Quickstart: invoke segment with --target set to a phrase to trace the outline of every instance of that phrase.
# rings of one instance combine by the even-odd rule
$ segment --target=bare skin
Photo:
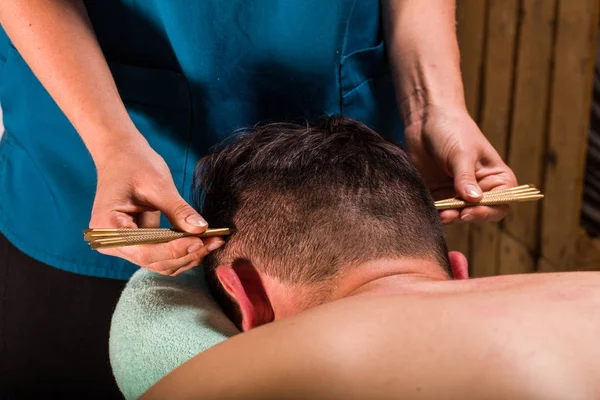
[[[168,218],[173,226],[190,233],[202,233],[207,227],[206,222],[181,197],[177,191],[168,167],[134,125],[124,106],[81,0],[1,0],[0,5],[0,22],[21,55],[78,132],[95,162],[98,176],[97,192],[90,221],[90,227],[115,228],[158,227],[160,211]],[[383,5],[386,45],[390,58],[400,110],[406,129],[407,150],[436,197],[446,197],[457,193],[471,201],[480,200],[482,191],[517,185],[511,169],[506,166],[470,117],[465,107],[455,28],[455,0],[384,0]],[[103,250],[105,254],[123,258],[135,264],[162,274],[173,274],[197,266],[205,254],[224,242],[219,239],[208,239],[203,243],[198,237],[189,237],[167,243]],[[506,207],[473,207],[462,211],[448,210],[441,213],[443,222],[499,220],[509,211]]]
[[[448,281],[429,273],[417,274],[385,275],[361,285],[343,298],[243,333],[200,354],[164,378],[144,395],[142,399],[195,399],[208,398],[231,399],[394,399],[398,398],[425,399],[453,398],[468,399],[591,399],[600,397],[600,274],[595,272],[523,275]]]

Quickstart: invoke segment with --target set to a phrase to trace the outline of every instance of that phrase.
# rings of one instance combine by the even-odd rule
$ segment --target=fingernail
[[[470,222],[474,220],[474,216],[471,214],[466,214],[461,216],[461,220],[464,222]]]
[[[208,246],[208,250],[210,251],[213,251],[217,249],[222,246],[225,242],[223,241],[215,241],[217,242],[213,242]]]
[[[187,249],[188,253],[192,253],[201,249],[203,245],[203,243],[197,243],[192,245]]]
[[[465,192],[471,197],[476,198],[480,197],[481,194],[479,190],[476,186],[472,185],[466,185],[465,188]]]
[[[192,225],[200,227],[204,227],[208,225],[207,223],[201,216],[196,214],[197,215],[192,215],[186,218],[186,222]]]

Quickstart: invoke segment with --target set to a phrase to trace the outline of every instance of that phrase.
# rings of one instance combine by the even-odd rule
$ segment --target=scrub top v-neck
[[[98,39],[112,72],[120,94],[136,126],[168,164],[177,188],[189,202],[194,164],[214,145],[239,128],[265,121],[313,120],[326,114],[340,113],[360,120],[385,135],[401,141],[402,132],[382,38],[379,2],[371,0],[148,0],[87,0],[85,4]],[[95,192],[96,176],[93,162],[81,139],[4,33],[0,29],[0,102],[4,115],[5,132],[0,143],[0,231],[23,252],[51,266],[76,273],[109,278],[126,279],[138,268],[124,260],[99,254],[89,249],[82,236],[82,230],[88,226]]]

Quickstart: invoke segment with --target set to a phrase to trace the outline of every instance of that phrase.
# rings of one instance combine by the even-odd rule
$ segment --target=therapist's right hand
[[[159,228],[160,212],[164,214],[175,228],[188,232],[198,234],[204,232],[208,226],[206,222],[178,193],[167,165],[160,155],[155,152],[145,140],[139,140],[134,143],[121,144],[108,152],[109,156],[102,160],[95,159],[98,178],[97,189],[89,228]],[[225,242],[219,237],[213,237],[202,240],[197,237],[187,237],[165,243],[131,246],[98,250],[102,253],[122,258],[151,271],[166,275],[175,275],[200,264],[204,256],[221,246]]]

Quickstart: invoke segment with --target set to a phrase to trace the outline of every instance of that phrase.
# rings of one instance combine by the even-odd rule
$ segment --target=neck
[[[422,259],[404,259],[380,259],[367,262],[356,267],[349,268],[339,280],[344,283],[339,285],[333,297],[335,299],[357,295],[394,293],[424,291],[423,283],[443,281],[449,280],[448,274],[434,262]]]
[[[403,258],[404,259],[379,259],[367,262],[356,266],[350,267],[333,281],[327,284],[327,289],[320,295],[315,293],[315,287],[311,285],[290,285],[267,275],[262,275],[262,282],[265,287],[273,310],[275,320],[287,317],[306,309],[320,304],[324,301],[331,301],[350,296],[359,295],[422,291],[427,290],[423,283],[449,280],[447,274],[435,263],[428,260]]]

